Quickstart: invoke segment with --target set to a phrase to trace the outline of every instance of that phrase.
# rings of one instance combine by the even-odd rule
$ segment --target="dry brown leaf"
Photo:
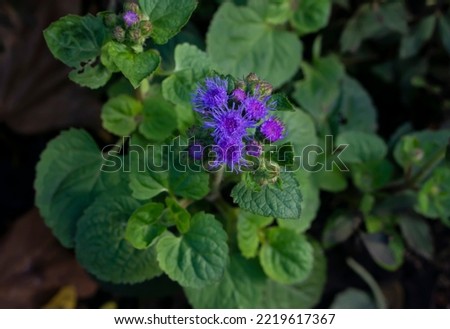
[[[67,1],[51,0],[31,0],[15,1],[9,0],[0,4],[0,39],[3,44],[4,51],[0,53],[0,121],[6,122],[13,130],[25,134],[31,134],[73,126],[80,126],[90,128],[99,128],[99,117],[100,103],[95,92],[78,86],[69,80],[67,76],[69,69],[53,58],[45,43],[42,31],[52,22],[69,13],[75,14],[80,12],[80,0]]]
[[[36,208],[17,220],[0,242],[0,300],[0,308],[35,308],[40,307],[49,300],[61,287],[71,285],[75,287],[79,299],[91,297],[98,289],[97,284],[78,264],[72,252],[62,247],[53,236],[50,229],[46,227]]]

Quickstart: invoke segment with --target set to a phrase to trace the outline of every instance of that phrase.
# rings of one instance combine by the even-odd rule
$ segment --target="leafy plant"
[[[377,132],[377,110],[369,94],[348,69],[345,57],[338,53],[322,55],[322,44],[333,6],[330,0],[317,1],[273,0],[224,1],[214,15],[206,35],[206,51],[183,40],[179,33],[197,7],[196,0],[141,0],[124,4],[121,13],[103,12],[93,15],[64,17],[50,25],[43,33],[53,55],[72,69],[68,77],[79,85],[95,89],[106,86],[109,98],[103,107],[101,115],[103,128],[118,141],[101,149],[87,131],[79,129],[66,130],[48,144],[37,167],[36,202],[46,223],[64,246],[74,248],[80,264],[100,280],[116,284],[141,282],[163,275],[180,284],[193,308],[313,307],[319,301],[326,282],[327,263],[324,250],[342,243],[362,243],[376,264],[390,272],[399,269],[405,260],[405,251],[408,247],[423,258],[432,259],[434,250],[428,217],[450,226],[448,182],[450,178],[450,169],[444,160],[450,135],[450,130],[399,130],[388,143]],[[340,47],[341,53],[355,53],[369,41],[389,36],[395,40],[399,55],[395,62],[377,65],[376,74],[388,80],[395,68],[415,59],[439,26],[443,49],[448,49],[448,18],[440,10],[409,26],[403,1],[364,3],[352,14],[341,34]],[[319,223],[319,235],[309,230],[318,215],[324,190],[341,203],[334,211],[325,211],[326,223]],[[424,72],[412,73],[404,88],[432,89]],[[346,304],[347,295],[358,295],[364,305],[375,306],[370,296],[353,289],[339,295],[333,306]],[[381,298],[374,279],[369,283],[379,306]],[[358,274],[366,272],[350,262]],[[311,34],[319,35],[310,47]],[[348,8],[346,0],[335,2]]]

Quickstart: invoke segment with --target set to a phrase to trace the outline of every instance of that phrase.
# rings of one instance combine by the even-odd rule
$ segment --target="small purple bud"
[[[246,154],[250,156],[256,157],[260,157],[262,153],[262,145],[258,142],[255,140],[251,140],[246,146]]]
[[[196,143],[195,141],[195,143],[190,145],[188,151],[189,156],[193,159],[196,160],[200,160],[203,158],[203,154],[204,148],[200,143]]]
[[[126,11],[123,16],[123,18],[124,22],[127,27],[130,27],[134,25],[139,22],[139,15],[133,11]]]
[[[233,98],[235,101],[242,102],[246,99],[247,96],[244,90],[237,88],[239,89],[235,89],[232,93]]]
[[[275,142],[283,138],[285,128],[282,122],[276,118],[275,117],[271,117],[262,123],[260,127],[260,131],[266,139],[270,142]]]

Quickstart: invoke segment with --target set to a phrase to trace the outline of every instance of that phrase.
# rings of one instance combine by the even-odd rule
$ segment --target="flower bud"
[[[256,157],[260,157],[263,149],[261,144],[257,141],[255,140],[251,140],[246,146],[246,154],[250,156]]]
[[[136,44],[139,44],[143,42],[142,37],[141,31],[138,29],[131,29],[133,30],[129,30],[129,37],[130,41]]]
[[[104,23],[106,26],[111,28],[116,26],[117,22],[117,18],[116,14],[111,13],[104,15]]]
[[[257,87],[261,96],[271,96],[271,95],[273,91],[273,86],[269,83],[265,81],[262,81]]]
[[[239,89],[235,89],[232,93],[233,98],[235,101],[242,102],[246,99],[246,94],[244,90],[237,88]]]
[[[254,176],[253,178],[256,183],[260,186],[262,186],[276,183],[278,180],[280,176],[281,171],[280,167],[277,163],[265,161],[264,162],[263,160],[262,165],[259,169],[254,172]]]
[[[140,24],[140,29],[142,33],[142,35],[146,37],[150,36],[151,31],[153,30],[153,26],[151,22],[149,21],[142,21]]]
[[[125,39],[125,30],[121,27],[118,26],[114,28],[113,32],[113,36],[115,40],[119,42],[123,42]]]
[[[245,90],[246,85],[244,81],[240,80],[238,80],[237,82],[236,80],[235,87],[236,89],[240,89]]]
[[[249,83],[256,83],[260,82],[260,80],[258,76],[254,73],[250,73],[246,78],[246,81]]]
[[[139,23],[140,19],[139,15],[136,13],[132,11],[126,11],[123,15],[123,20],[125,24],[128,28],[131,27],[136,24]]]
[[[139,5],[133,2],[128,2],[124,4],[124,10],[127,11],[131,11],[137,13],[141,12],[140,11]]]

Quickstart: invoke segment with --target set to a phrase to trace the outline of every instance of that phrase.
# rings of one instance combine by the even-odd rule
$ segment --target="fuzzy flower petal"
[[[268,113],[268,108],[267,108],[265,103],[257,98],[258,97],[251,96],[246,99],[244,103],[245,108],[248,115],[250,119],[258,121],[259,120],[263,119]]]
[[[126,11],[123,16],[123,19],[125,23],[128,27],[131,27],[133,25],[134,25],[139,22],[139,15],[133,11]]]
[[[278,119],[272,116],[262,123],[260,127],[260,131],[266,139],[270,141],[271,142],[275,142],[283,138],[285,128],[282,122]]]
[[[247,96],[245,91],[241,89],[238,88],[234,90],[232,94],[234,100],[240,102],[246,101],[245,100]]]
[[[244,167],[247,161],[243,157],[244,144],[241,142],[234,143],[232,142],[223,141],[213,147],[213,151],[215,152],[216,158],[213,163],[213,167],[217,167],[223,164],[227,165],[229,169],[238,173],[241,169],[243,165]]]
[[[263,149],[261,144],[255,140],[250,140],[252,141],[248,142],[245,148],[245,153],[250,156],[256,157],[260,157]]]
[[[214,129],[212,135],[217,144],[223,141],[235,143],[240,143],[247,134],[247,129],[254,127],[254,123],[245,116],[243,112],[243,107],[239,106],[236,110],[235,108],[222,107],[211,112],[211,119],[205,122],[205,127]]]
[[[193,101],[194,109],[198,112],[203,114],[207,114],[210,110],[220,108],[227,106],[228,101],[229,97],[227,92],[228,86],[228,82],[225,80],[218,77],[212,78],[206,78],[204,87],[199,85],[193,96]]]

